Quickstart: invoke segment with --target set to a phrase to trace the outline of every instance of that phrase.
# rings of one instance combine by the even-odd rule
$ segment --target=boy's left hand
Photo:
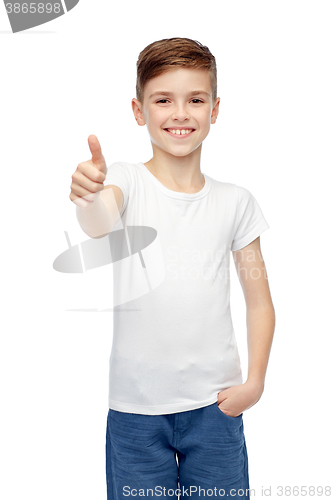
[[[218,399],[217,403],[219,406],[220,410],[229,416],[234,417],[239,416],[243,412],[251,407],[259,401],[264,389],[264,385],[253,381],[247,380],[245,383],[228,388],[218,393]]]

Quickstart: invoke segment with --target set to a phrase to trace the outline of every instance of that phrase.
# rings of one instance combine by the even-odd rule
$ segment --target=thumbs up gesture
[[[103,156],[100,144],[96,136],[91,134],[88,138],[89,149],[92,155],[91,160],[79,163],[72,177],[71,191],[69,196],[70,200],[78,206],[84,208],[88,208],[104,188],[104,182],[106,178],[107,168],[104,156]]]

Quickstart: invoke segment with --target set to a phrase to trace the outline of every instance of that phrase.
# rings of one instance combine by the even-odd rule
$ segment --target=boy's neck
[[[149,161],[144,164],[149,171],[166,187],[174,191],[193,193],[200,191],[204,187],[205,179],[200,169],[200,155],[189,155],[185,157],[177,157],[170,155],[167,156],[155,154]]]

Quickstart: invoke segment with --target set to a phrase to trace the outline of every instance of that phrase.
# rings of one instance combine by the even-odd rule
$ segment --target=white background
[[[105,437],[108,406],[108,364],[112,341],[112,312],[72,312],[65,309],[112,305],[112,265],[80,275],[58,273],[52,267],[54,259],[68,247],[64,231],[68,231],[72,245],[88,238],[77,224],[74,205],[69,198],[71,177],[79,162],[91,159],[87,139],[91,133],[98,136],[108,165],[116,161],[148,162],[152,151],[146,127],[137,127],[130,103],[135,94],[136,62],[139,52],[152,41],[178,36],[192,38],[208,46],[217,59],[220,114],[203,145],[201,170],[215,179],[245,186],[256,198],[270,227],[261,237],[262,252],[265,260],[277,321],[263,396],[243,417],[249,457],[250,485],[261,498],[261,487],[271,488],[271,497],[277,497],[277,486],[305,486],[309,496],[309,486],[331,486],[332,409],[332,274],[331,270],[332,218],[332,45],[332,2],[326,1],[148,2],[115,2],[108,0],[82,0],[71,12],[47,24],[12,35],[4,6],[0,4],[1,97],[1,281],[3,294],[1,316],[1,475],[0,496],[5,500],[28,498],[39,500],[106,499],[105,470]],[[231,306],[245,381],[247,373],[245,302],[231,258]]]

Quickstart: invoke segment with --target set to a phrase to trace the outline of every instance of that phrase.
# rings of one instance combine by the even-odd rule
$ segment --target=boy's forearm
[[[265,377],[275,328],[275,313],[273,305],[265,307],[247,308],[246,319],[247,317],[247,330],[248,352],[248,376],[247,380],[252,382],[264,388]]]
[[[95,200],[91,202],[88,208],[82,208],[76,205],[76,213],[77,219],[82,229],[89,237],[94,238],[102,237],[111,232],[113,226],[119,217],[119,213],[116,209],[113,214],[107,209],[100,196],[96,196]]]

